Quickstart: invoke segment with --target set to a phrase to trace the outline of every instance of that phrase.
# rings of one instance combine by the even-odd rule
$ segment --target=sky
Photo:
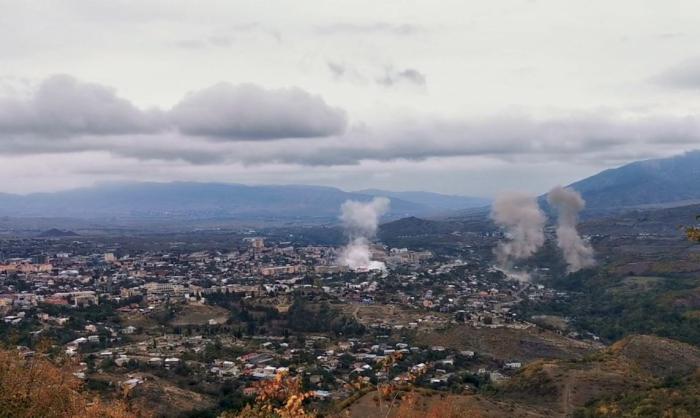
[[[636,160],[662,157],[700,148],[700,4],[693,1],[539,1],[333,1],[329,0],[203,1],[18,1],[0,0],[0,64],[0,192],[24,193],[69,189],[110,181],[209,181],[254,184],[315,184],[357,189],[421,190],[490,197],[505,189],[536,193]]]

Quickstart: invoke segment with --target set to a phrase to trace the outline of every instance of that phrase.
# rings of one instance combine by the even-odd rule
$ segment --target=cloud
[[[187,50],[202,50],[212,48],[229,48],[237,44],[239,45],[267,41],[272,40],[276,43],[280,43],[284,40],[279,30],[267,27],[257,22],[242,23],[229,25],[225,25],[216,29],[211,35],[198,38],[191,38],[179,39],[172,42],[168,42],[167,45],[177,48]]]
[[[0,99],[0,134],[30,134],[51,137],[92,134],[93,135],[117,135],[152,132],[162,129],[162,113],[156,110],[146,111],[139,109],[127,100],[118,97],[113,89],[97,84],[81,82],[69,76],[57,75],[47,79],[40,84],[34,94],[27,98],[19,98],[13,97]]]
[[[574,163],[614,165],[636,159],[653,157],[697,147],[700,143],[700,121],[693,117],[681,118],[641,118],[629,119],[598,115],[580,115],[547,119],[537,119],[525,116],[503,116],[477,120],[439,119],[422,116],[400,118],[366,127],[356,125],[341,135],[304,139],[302,147],[297,139],[279,139],[275,141],[210,141],[177,133],[152,135],[141,135],[135,139],[123,137],[67,142],[63,144],[51,143],[57,153],[64,147],[88,147],[92,149],[107,149],[116,154],[137,158],[170,160],[179,159],[199,165],[223,161],[239,163],[251,166],[273,164],[322,167],[358,165],[367,161],[423,161],[433,158],[484,157],[510,162],[566,161]],[[5,143],[4,153],[21,145],[21,140]],[[40,144],[22,147],[25,152],[37,152],[42,148]]]
[[[392,87],[402,85],[410,85],[422,87],[426,85],[427,79],[425,75],[417,70],[412,68],[408,68],[401,70],[396,70],[391,66],[387,66],[383,68],[365,68],[360,71],[354,66],[346,63],[335,61],[326,61],[327,67],[335,81],[348,81],[358,83],[365,84],[369,81],[387,87]]]
[[[55,75],[41,82],[36,89],[24,97],[15,94],[0,98],[0,139],[5,145],[13,144],[22,149],[21,140],[33,146],[36,152],[57,150],[83,145],[92,150],[100,145],[74,141],[77,137],[86,136],[101,137],[144,134],[152,135],[177,131],[182,136],[208,137],[216,139],[241,140],[324,137],[343,133],[347,122],[344,110],[327,105],[321,97],[297,88],[270,90],[251,84],[234,85],[221,83],[186,96],[170,111],[157,109],[141,110],[126,99],[118,97],[113,89],[99,84],[82,82],[66,75]],[[52,144],[41,145],[42,139],[52,139]]]
[[[112,88],[78,81],[68,76],[53,76],[25,96],[10,91],[0,102],[0,154],[13,155],[72,153],[83,151],[107,151],[115,155],[144,160],[182,161],[195,165],[234,163],[250,166],[272,164],[325,167],[358,165],[367,161],[421,161],[433,158],[484,157],[511,162],[563,161],[599,165],[614,165],[636,159],[663,156],[698,147],[700,143],[700,119],[696,116],[632,116],[611,111],[558,113],[545,117],[512,112],[477,118],[441,117],[417,113],[405,114],[388,119],[357,122],[348,129],[345,111],[329,105],[320,97],[297,88],[267,89],[251,84],[234,85],[222,83],[189,94],[170,110],[143,110],[117,95]]]
[[[599,114],[579,114],[570,116],[543,119],[526,116],[496,116],[476,120],[444,119],[421,116],[401,118],[364,129],[353,128],[343,137],[315,143],[302,148],[282,143],[267,152],[249,156],[249,162],[269,162],[274,161],[307,165],[351,165],[366,161],[382,161],[401,160],[420,161],[435,157],[472,156],[486,156],[504,160],[551,159],[574,161],[596,160],[600,163],[613,158],[617,161],[636,156],[642,149],[653,155],[673,147],[677,150],[697,147],[700,143],[700,120],[695,117],[652,117],[628,118]]]
[[[366,77],[359,71],[355,67],[345,63],[338,62],[332,61],[327,61],[327,67],[331,74],[334,80],[339,81],[347,81],[364,84],[368,81]]]
[[[316,27],[316,33],[323,35],[340,35],[379,34],[385,34],[399,36],[414,35],[424,30],[421,26],[410,24],[394,24],[383,22],[377,22],[375,23],[356,24],[352,23],[339,23],[327,25],[321,25]]]
[[[407,83],[420,86],[426,86],[426,76],[417,70],[410,68],[402,70],[396,70],[389,68],[387,68],[383,77],[377,79],[378,83],[383,85],[389,87],[402,83]]]
[[[320,96],[312,95],[298,88],[267,90],[253,84],[243,84],[235,86],[227,83],[222,83],[190,94],[174,107],[170,113],[171,121],[183,134],[224,139],[266,139],[322,137],[344,133],[347,121],[345,112],[339,108],[329,106]]]
[[[696,57],[685,61],[669,68],[652,79],[657,83],[661,85],[684,89],[696,89],[700,88],[700,57]]]
[[[205,41],[196,39],[183,39],[172,42],[174,43],[171,44],[177,48],[189,50],[195,50],[204,49],[208,47],[209,43]]]

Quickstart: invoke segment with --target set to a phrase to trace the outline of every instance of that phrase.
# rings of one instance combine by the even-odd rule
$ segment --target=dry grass
[[[423,345],[439,345],[459,350],[472,350],[489,357],[508,361],[512,360],[531,361],[541,358],[560,359],[576,359],[603,347],[589,342],[567,338],[552,332],[536,328],[522,329],[501,328],[491,329],[479,329],[464,325],[453,326],[446,330],[419,334],[417,343]]]
[[[28,359],[21,358],[16,352],[1,350],[0,355],[0,417],[27,418],[41,417],[46,418],[62,418],[77,417],[98,418],[120,418],[149,416],[144,412],[132,407],[124,399],[107,403],[82,391],[82,383],[73,376],[70,365],[59,366],[40,356]]]

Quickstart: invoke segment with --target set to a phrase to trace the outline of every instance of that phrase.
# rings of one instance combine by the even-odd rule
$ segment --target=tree
[[[692,241],[699,242],[700,242],[700,227],[694,226],[690,226],[692,227],[686,227],[685,232],[688,239]],[[696,215],[696,220],[700,220],[700,215]]]
[[[310,418],[317,417],[315,413],[307,412],[303,405],[305,401],[313,396],[313,392],[309,392],[303,391],[300,378],[290,376],[285,373],[278,373],[273,380],[263,381],[256,385],[257,395],[255,404],[246,406],[243,410],[237,413],[224,413],[221,418]]]
[[[32,358],[24,358],[14,351],[0,350],[0,417],[27,418],[33,417],[60,418],[85,417],[90,418],[112,418],[145,417],[150,416],[130,405],[124,400],[105,402],[93,397],[84,390],[82,382],[75,377],[69,364],[58,366],[39,354]]]

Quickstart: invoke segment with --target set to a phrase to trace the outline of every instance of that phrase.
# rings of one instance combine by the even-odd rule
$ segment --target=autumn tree
[[[0,350],[0,417],[25,418],[70,418],[74,417],[101,418],[120,418],[145,417],[149,415],[131,407],[124,401],[105,402],[85,392],[81,381],[73,375],[73,369],[70,364],[58,365],[38,353],[35,357],[22,357],[18,352],[7,350]]]
[[[306,392],[302,390],[301,378],[289,376],[288,373],[280,372],[272,379],[259,382],[255,387],[257,395],[255,404],[246,406],[243,410],[237,413],[225,413],[219,418],[313,418],[317,414],[305,410],[304,402],[313,396],[313,391]]]

